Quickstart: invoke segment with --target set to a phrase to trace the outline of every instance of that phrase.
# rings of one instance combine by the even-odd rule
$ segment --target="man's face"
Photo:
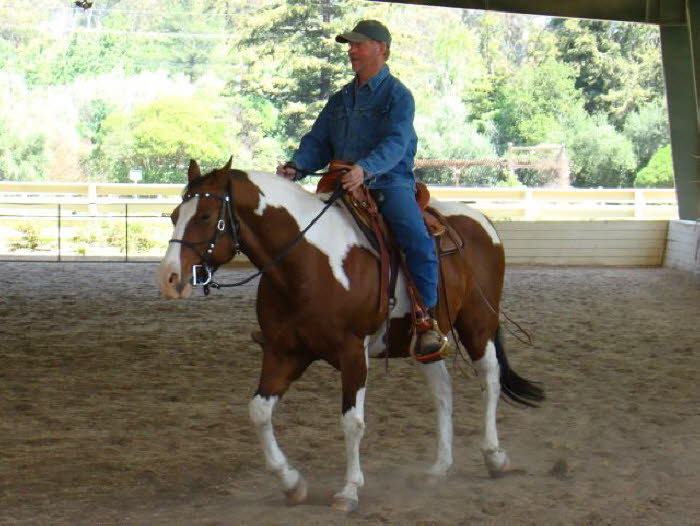
[[[386,48],[384,43],[371,40],[369,41],[356,43],[352,42],[349,43],[348,55],[354,72],[360,75],[374,71],[380,68],[385,63],[384,53]]]

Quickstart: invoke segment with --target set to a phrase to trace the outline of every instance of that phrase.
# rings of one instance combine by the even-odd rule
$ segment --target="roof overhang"
[[[541,15],[555,17],[563,17],[610,20],[645,23],[664,25],[686,25],[686,15],[685,0],[390,0],[395,2],[410,4],[452,7],[466,9],[475,9],[499,11],[511,13]],[[385,2],[389,0],[376,0]]]

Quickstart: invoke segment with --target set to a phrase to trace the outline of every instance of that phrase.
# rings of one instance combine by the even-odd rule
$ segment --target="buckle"
[[[211,265],[205,264],[193,265],[192,270],[192,284],[194,287],[202,285],[203,286],[208,286],[212,282],[213,276]],[[198,281],[198,274],[200,268],[204,268],[206,275],[206,281]]]

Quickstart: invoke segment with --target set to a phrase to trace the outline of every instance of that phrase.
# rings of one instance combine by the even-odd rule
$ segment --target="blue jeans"
[[[437,305],[438,265],[434,242],[427,230],[422,215],[415,198],[415,189],[402,186],[372,190],[381,213],[391,229],[399,246],[404,254],[408,269],[422,299],[427,308],[432,308]]]

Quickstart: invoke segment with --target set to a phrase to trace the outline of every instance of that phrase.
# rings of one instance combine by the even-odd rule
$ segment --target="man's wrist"
[[[370,174],[363,162],[357,162],[356,165],[363,169],[363,180],[366,182],[370,180],[375,176],[371,174]]]
[[[293,180],[298,180],[302,178],[303,176],[300,170],[294,161],[292,160],[293,161],[288,161],[284,164],[284,168],[286,169],[290,169],[294,170],[294,175]]]

